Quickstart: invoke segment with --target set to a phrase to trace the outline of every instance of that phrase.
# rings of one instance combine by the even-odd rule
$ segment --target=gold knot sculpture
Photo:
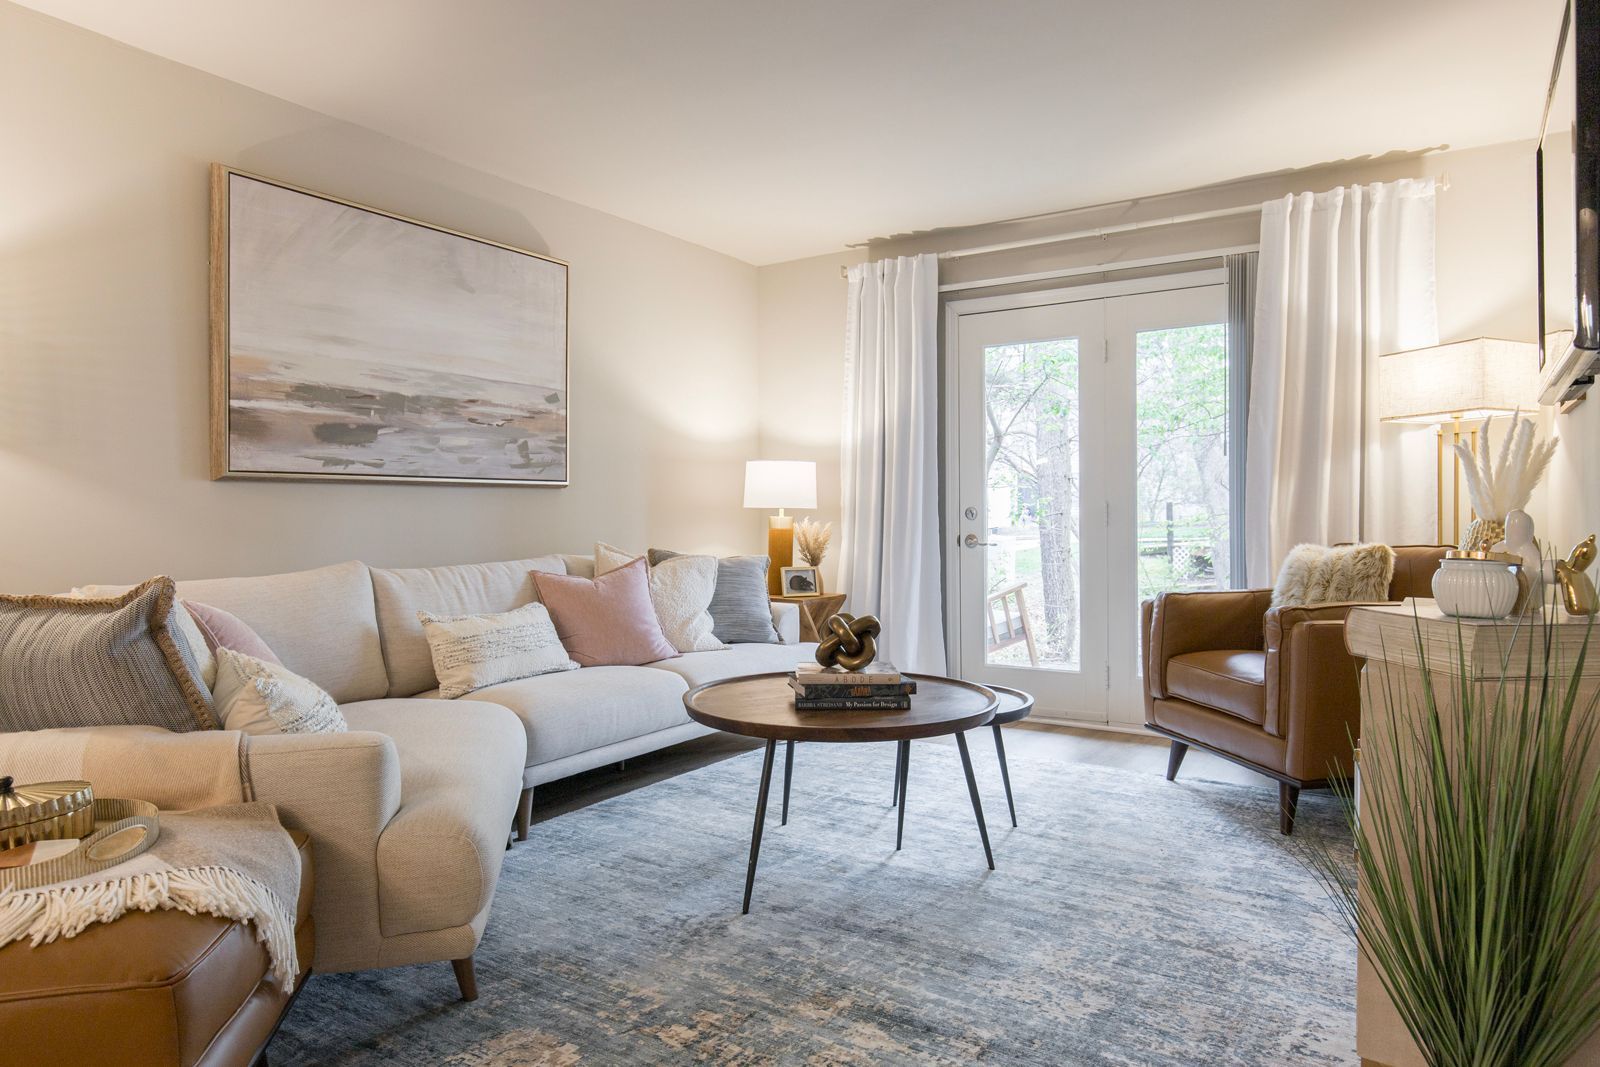
[[[823,624],[822,630],[826,635],[820,643],[816,653],[816,661],[824,667],[839,667],[848,671],[859,671],[874,661],[877,653],[876,638],[881,632],[881,624],[875,616],[869,615],[857,617],[844,612],[829,617]]]

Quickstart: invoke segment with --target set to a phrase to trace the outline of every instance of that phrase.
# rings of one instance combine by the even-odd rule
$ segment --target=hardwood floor
[[[532,819],[537,823],[758,748],[761,740],[718,733],[626,761],[626,766],[611,765],[542,786],[535,789]],[[1167,739],[1153,735],[1120,733],[1031,721],[1004,726],[1007,755],[1022,756],[1101,766],[1160,777],[1165,775],[1169,745]],[[1253,785],[1275,794],[1277,782],[1193,747],[1184,762],[1180,777]],[[932,741],[954,745],[952,736]]]

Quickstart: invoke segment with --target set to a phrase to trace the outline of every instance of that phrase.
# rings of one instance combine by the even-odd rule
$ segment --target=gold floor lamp
[[[1436,438],[1436,542],[1457,544],[1461,541],[1461,471],[1459,458],[1450,446],[1466,439],[1474,453],[1477,448],[1478,423],[1486,417],[1508,415],[1536,406],[1538,348],[1535,344],[1485,337],[1386,354],[1378,360],[1378,416],[1384,422],[1435,426]],[[1446,542],[1446,481],[1451,482],[1449,538]]]

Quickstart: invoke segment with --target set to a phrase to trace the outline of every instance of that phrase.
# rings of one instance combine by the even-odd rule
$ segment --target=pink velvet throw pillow
[[[548,610],[567,654],[581,666],[638,665],[678,656],[678,652],[667,639],[661,627],[650,596],[646,560],[643,556],[593,579],[532,571],[540,600]]]
[[[183,605],[189,613],[214,656],[220,647],[278,666],[285,666],[259,635],[238,617],[222,609],[184,599]]]

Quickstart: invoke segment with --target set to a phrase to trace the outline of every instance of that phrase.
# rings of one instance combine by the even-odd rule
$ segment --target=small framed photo
[[[821,586],[819,572],[816,567],[781,567],[780,578],[783,595],[789,597],[812,597],[821,595]]]

